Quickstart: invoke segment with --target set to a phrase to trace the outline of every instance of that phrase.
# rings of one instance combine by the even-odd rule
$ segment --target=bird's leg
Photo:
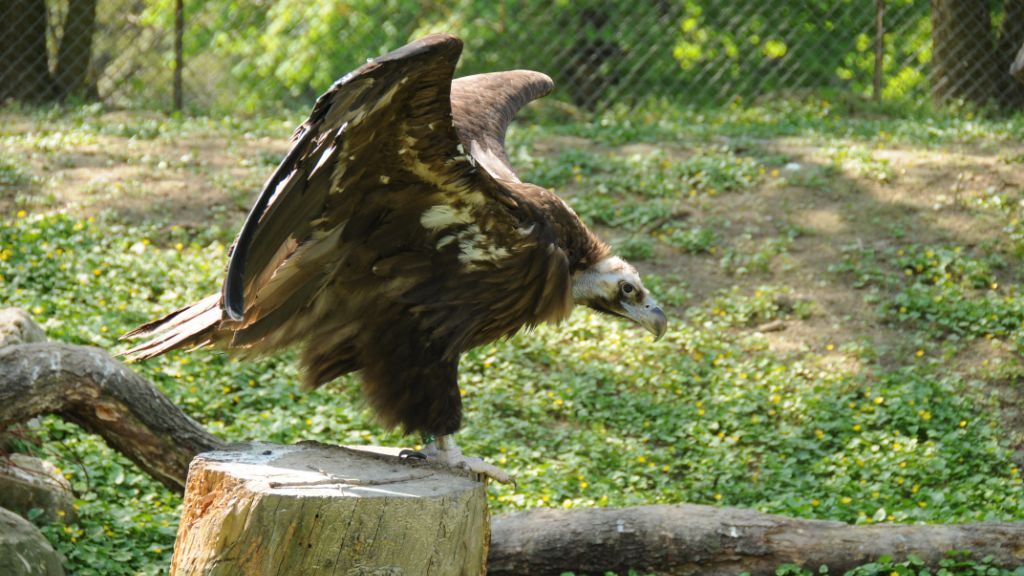
[[[514,478],[510,475],[496,466],[489,464],[478,458],[465,456],[456,443],[453,435],[443,435],[428,443],[420,453],[429,460],[443,463],[451,467],[465,469],[480,475],[483,475],[503,484],[515,484]]]

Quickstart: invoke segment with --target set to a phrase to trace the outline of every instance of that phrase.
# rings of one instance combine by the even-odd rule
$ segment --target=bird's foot
[[[485,462],[480,458],[465,456],[455,442],[451,435],[438,437],[436,441],[429,444],[420,451],[404,450],[400,453],[401,457],[424,459],[434,462],[439,462],[451,467],[470,471],[478,475],[484,476],[503,484],[516,484],[514,477],[496,466]]]

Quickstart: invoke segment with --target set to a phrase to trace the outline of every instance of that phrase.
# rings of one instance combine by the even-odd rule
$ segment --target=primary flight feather
[[[295,131],[291,150],[267,182],[245,222],[232,250],[222,291],[126,334],[126,338],[151,337],[125,354],[140,360],[174,349],[213,346],[266,353],[292,345],[302,346],[307,385],[318,386],[348,372],[360,371],[368,400],[385,423],[438,438],[425,453],[507,482],[504,472],[462,454],[450,436],[461,426],[462,403],[457,382],[458,359],[464,351],[539,324],[564,320],[576,303],[635,321],[660,338],[667,320],[644,287],[635,269],[610,251],[562,200],[546,189],[519,180],[503,148],[506,128],[521,106],[548,93],[554,85],[546,75],[529,71],[510,71],[452,79],[463,43],[453,35],[433,34],[371,61],[339,80],[317,100],[308,119]]]

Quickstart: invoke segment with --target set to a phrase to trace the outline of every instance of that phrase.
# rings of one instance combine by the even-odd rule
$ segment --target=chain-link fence
[[[531,68],[549,73],[558,83],[557,97],[588,111],[611,106],[706,105],[741,100],[848,93],[914,103],[959,100],[1008,111],[1024,107],[1024,87],[1008,73],[1024,40],[1024,0],[739,0],[728,3],[714,0],[526,0],[437,2],[428,0],[4,0],[0,5],[0,100],[46,101],[67,98],[98,99],[116,106],[171,108],[177,95],[187,110],[234,112],[305,106],[335,79],[365,60],[431,31],[451,31],[466,40],[460,74],[514,68]],[[180,66],[182,82],[176,87],[175,72]]]

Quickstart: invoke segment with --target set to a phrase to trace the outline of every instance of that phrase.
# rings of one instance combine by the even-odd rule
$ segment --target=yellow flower
[[[959,427],[961,428],[965,428],[967,426],[968,422],[965,420],[961,420],[959,423]]]
[[[645,457],[641,455],[636,458],[636,461],[641,464],[646,462],[646,458]]]
[[[925,353],[923,349],[918,349],[915,354],[919,358],[924,356]]]
[[[27,212],[24,210],[19,210],[17,213],[17,217],[19,218],[23,218],[27,216]]]
[[[719,493],[715,493],[714,496],[713,496],[716,501],[720,501],[722,499],[722,495]]]
[[[816,507],[819,506],[820,502],[816,499],[812,499],[811,503],[812,507]]]
[[[844,504],[850,504],[852,501],[853,500],[849,497],[845,497],[841,498],[841,503]]]
[[[860,431],[862,427],[861,426],[860,424],[855,424],[853,427],[853,431],[858,432]]]

